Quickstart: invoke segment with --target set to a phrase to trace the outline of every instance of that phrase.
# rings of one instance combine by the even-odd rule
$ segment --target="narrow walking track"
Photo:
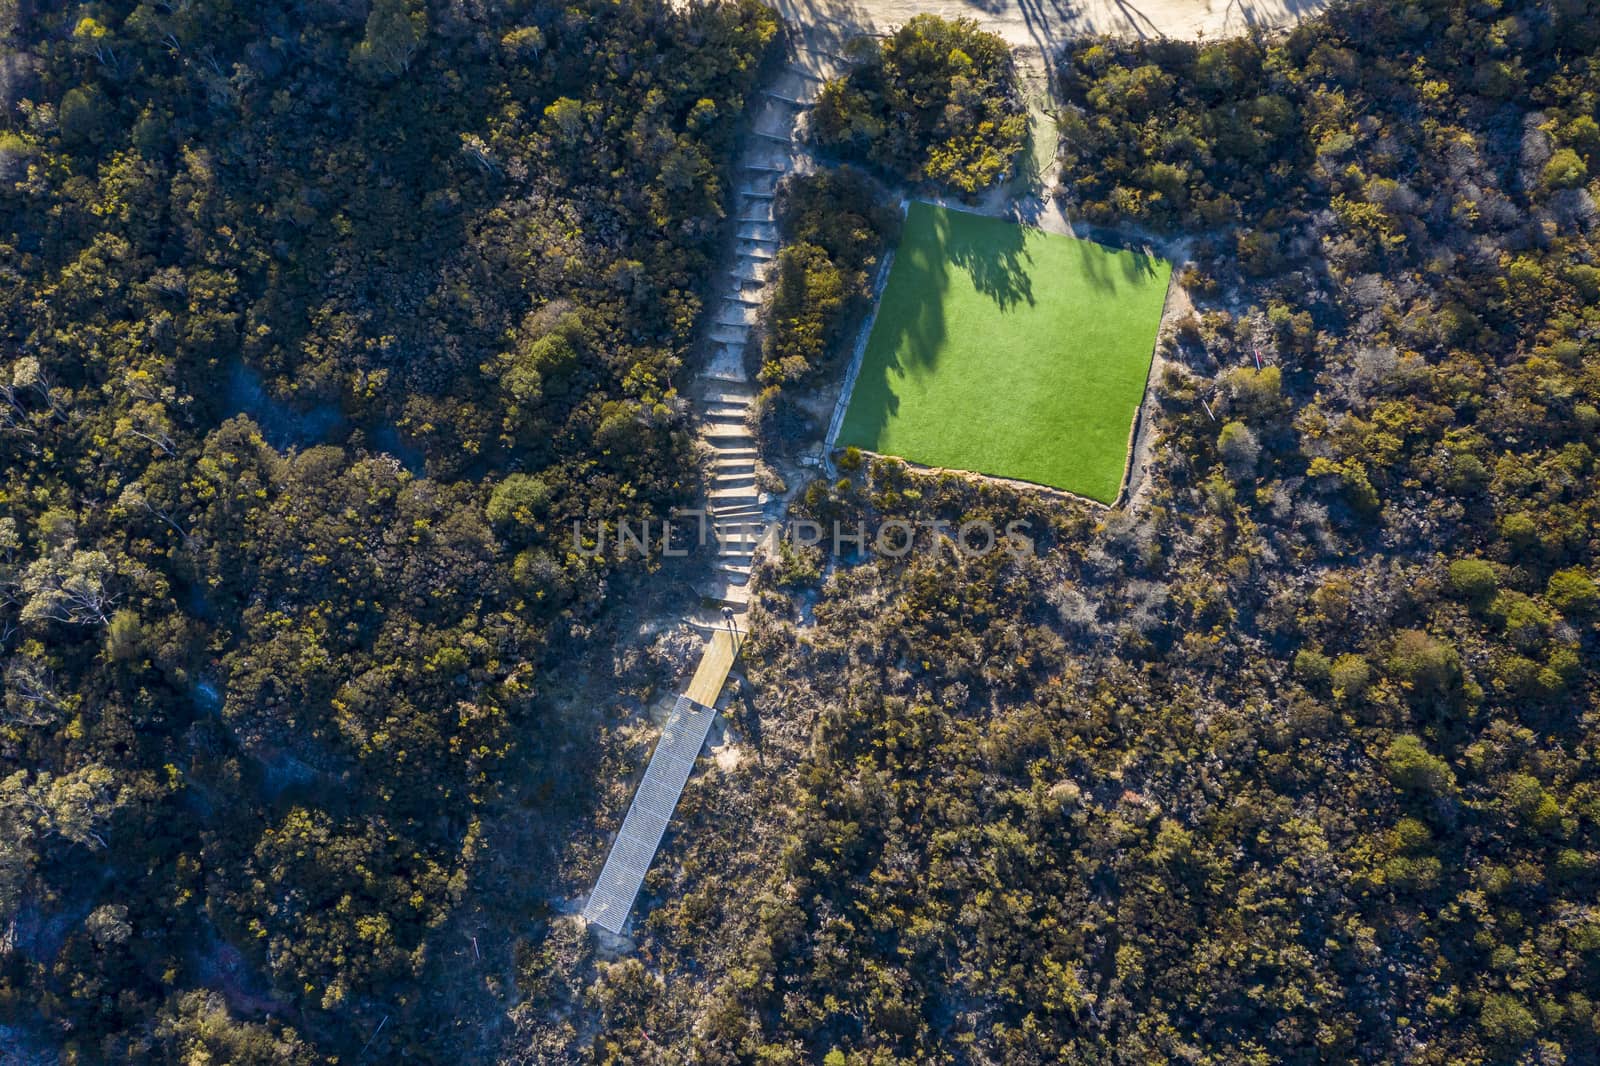
[[[716,553],[710,584],[701,591],[718,608],[692,615],[689,623],[709,632],[702,658],[685,694],[677,702],[582,914],[591,924],[622,936],[635,900],[715,716],[715,706],[745,634],[740,619],[750,600],[749,584],[756,554],[781,507],[757,486],[758,442],[749,427],[750,408],[759,386],[747,367],[756,362],[755,331],[779,241],[773,210],[775,190],[784,176],[810,169],[814,164],[797,142],[798,125],[822,81],[841,66],[832,53],[800,49],[764,91],[738,171],[733,254],[708,312],[704,340],[710,352],[694,388],[702,413],[701,437],[714,453],[705,510]]]
[[[775,190],[784,176],[813,169],[814,163],[797,138],[800,121],[824,80],[843,70],[843,63],[833,53],[802,46],[791,53],[781,71],[763,91],[738,169],[734,213],[736,233],[729,266],[719,280],[705,338],[710,355],[695,388],[703,411],[702,437],[713,451],[712,479],[707,501],[708,524],[717,549],[712,582],[702,590],[707,598],[742,614],[750,600],[748,584],[757,551],[778,509],[756,482],[757,442],[748,425],[751,404],[760,388],[747,367],[758,363],[754,332],[780,242],[773,213]],[[703,628],[715,629],[721,619],[700,615],[690,620]]]

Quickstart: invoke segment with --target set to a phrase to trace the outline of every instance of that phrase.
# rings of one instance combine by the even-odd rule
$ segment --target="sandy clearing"
[[[1216,38],[1244,33],[1253,27],[1274,28],[1320,12],[1329,0],[1058,0],[792,0],[768,0],[812,47],[836,47],[859,33],[888,33],[919,13],[974,18],[985,30],[998,34],[1015,47],[1053,52],[1071,38],[1104,33],[1128,37]]]

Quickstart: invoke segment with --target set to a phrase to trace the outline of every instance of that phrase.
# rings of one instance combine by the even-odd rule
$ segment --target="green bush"
[[[1330,680],[1335,692],[1348,700],[1357,700],[1365,694],[1371,682],[1371,669],[1366,659],[1359,654],[1347,653],[1339,657],[1333,664],[1330,671]]]
[[[1536,1018],[1517,998],[1508,994],[1494,993],[1485,997],[1480,1013],[1480,1022],[1487,1038],[1499,1045],[1519,1045],[1527,1042],[1538,1032],[1539,1026]]]
[[[487,504],[486,511],[489,520],[498,524],[510,522],[525,525],[533,523],[546,513],[550,499],[550,489],[540,477],[524,474],[510,474],[495,487]]]
[[[1460,659],[1454,647],[1448,643],[1419,630],[1402,630],[1396,637],[1387,664],[1388,672],[1414,690],[1427,693],[1442,693],[1448,691],[1459,681],[1461,672]]]
[[[801,176],[783,182],[773,212],[785,244],[777,258],[768,305],[763,311],[764,331],[759,379],[763,385],[776,386],[801,381],[832,363],[852,334],[849,327],[863,314],[871,291],[871,271],[889,236],[897,229],[900,215],[883,200],[882,191],[861,172],[846,167],[838,171]]]
[[[1420,738],[1412,734],[1401,734],[1391,742],[1384,754],[1384,770],[1391,782],[1404,789],[1432,797],[1443,797],[1455,792],[1455,778],[1449,764],[1431,753]]]
[[[1296,677],[1309,686],[1320,686],[1327,683],[1331,676],[1331,662],[1325,655],[1314,649],[1306,648],[1301,650],[1295,655],[1294,670]]]
[[[1585,615],[1593,611],[1600,602],[1600,588],[1584,568],[1574,567],[1558,571],[1551,576],[1547,586],[1546,597],[1552,606],[1565,615]]]
[[[1583,159],[1578,153],[1567,147],[1555,152],[1543,169],[1542,180],[1547,188],[1556,189],[1574,188],[1583,184],[1587,176],[1587,169]]]
[[[1009,167],[1026,142],[1027,118],[1019,97],[1009,48],[1000,37],[981,31],[972,19],[945,20],[929,13],[914,16],[846,76],[826,83],[812,112],[812,133],[818,143],[848,157],[866,160],[912,182],[932,181],[970,194],[991,184]]]
[[[1254,473],[1262,448],[1250,428],[1241,422],[1233,421],[1225,424],[1218,436],[1218,452],[1230,475],[1237,480],[1246,479]]]
[[[1558,803],[1544,788],[1538,779],[1528,774],[1515,774],[1508,780],[1504,796],[1507,804],[1521,822],[1541,832],[1551,831],[1560,824],[1561,812]]]
[[[1450,563],[1448,571],[1448,583],[1452,593],[1461,598],[1476,603],[1485,603],[1498,591],[1498,577],[1492,564],[1480,559],[1459,559]]]
[[[101,92],[93,86],[73,88],[64,94],[58,109],[57,121],[63,140],[75,147],[85,148],[94,146],[101,138],[111,116],[111,109]]]

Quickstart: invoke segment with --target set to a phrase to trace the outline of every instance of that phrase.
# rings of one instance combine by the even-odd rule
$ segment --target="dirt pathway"
[[[968,17],[1017,48],[1032,49],[1043,55],[1052,54],[1071,38],[1102,34],[1130,37],[1216,38],[1244,33],[1253,28],[1274,28],[1316,13],[1327,6],[1327,0],[1060,0],[769,0],[796,32],[804,35],[809,45],[835,47],[858,33],[888,33],[917,14],[930,13],[948,18]]]

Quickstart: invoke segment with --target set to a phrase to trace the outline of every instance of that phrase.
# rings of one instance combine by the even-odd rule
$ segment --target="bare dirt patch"
[[[1103,34],[1140,38],[1217,38],[1242,34],[1254,28],[1268,29],[1283,26],[1322,11],[1328,0],[1103,0],[838,0],[775,0],[774,6],[807,42],[817,47],[836,46],[858,33],[888,33],[918,14],[973,18],[984,30],[997,34],[1014,46],[1052,54],[1070,39]]]

